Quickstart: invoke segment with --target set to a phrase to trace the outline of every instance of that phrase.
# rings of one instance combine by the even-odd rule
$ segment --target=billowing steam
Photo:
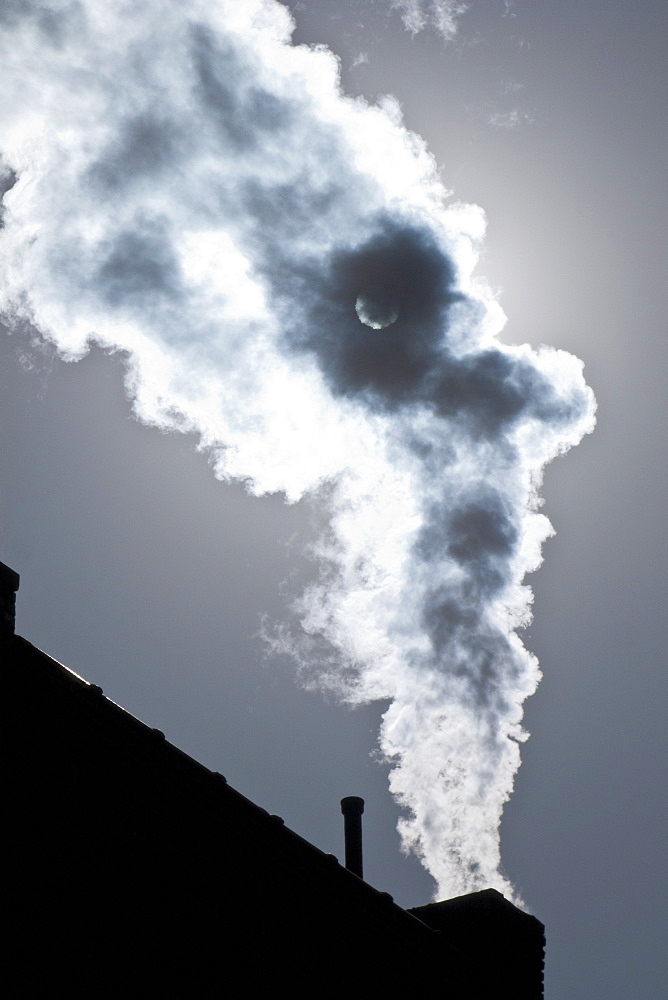
[[[19,0],[2,5],[2,138],[7,192],[0,246],[1,306],[10,323],[31,323],[69,359],[81,358],[92,342],[129,352],[128,385],[138,417],[161,427],[196,430],[220,478],[241,477],[255,493],[282,491],[289,502],[320,491],[328,504],[329,526],[318,547],[321,576],[294,604],[294,619],[272,633],[271,642],[295,656],[305,682],[327,687],[351,703],[390,699],[380,735],[381,750],[394,763],[390,787],[408,816],[400,827],[405,846],[419,855],[445,895],[491,885],[509,891],[499,869],[498,826],[520,759],[522,703],[536,688],[540,671],[514,631],[529,620],[531,595],[521,580],[539,564],[541,543],[551,531],[536,495],[544,465],[592,429],[594,405],[578,360],[564,353],[499,344],[503,315],[482,281],[471,277],[485,221],[477,208],[450,203],[422,141],[405,129],[391,100],[376,107],[341,95],[336,58],[326,50],[291,46],[289,15],[272,0],[141,0]]]

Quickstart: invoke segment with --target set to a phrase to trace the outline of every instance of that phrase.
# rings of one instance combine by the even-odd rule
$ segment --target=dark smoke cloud
[[[427,399],[429,376],[437,364],[443,332],[447,327],[447,308],[450,303],[461,296],[455,291],[453,267],[447,256],[435,244],[431,232],[395,219],[384,220],[377,228],[377,234],[357,248],[335,251],[328,261],[314,263],[306,282],[309,299],[296,329],[287,331],[292,348],[311,352],[315,357],[333,393],[337,395],[361,395],[369,408],[388,409],[417,405]],[[387,328],[376,330],[363,326],[354,307],[359,295],[369,295],[380,301],[392,302],[397,312],[397,319]]]
[[[401,828],[405,846],[417,852],[446,895],[491,884],[510,891],[499,871],[498,825],[518,764],[523,700],[536,688],[540,671],[515,631],[529,620],[531,595],[522,578],[540,564],[540,545],[551,529],[538,507],[542,468],[592,428],[594,405],[577,360],[560,352],[502,345],[503,314],[485,284],[472,276],[484,218],[477,208],[450,203],[422,141],[407,131],[392,100],[375,107],[341,95],[336,59],[325,50],[291,46],[289,15],[272,0],[132,4],[54,1],[4,5],[1,38],[5,225],[0,238],[1,306],[9,324],[29,321],[69,359],[83,356],[92,340],[128,353],[128,388],[137,416],[160,427],[197,431],[219,478],[242,478],[253,492],[282,491],[290,502],[308,493],[320,498],[330,522],[314,549],[320,580],[294,601],[294,617],[269,635],[274,647],[293,654],[306,682],[328,688],[350,703],[388,699],[379,745],[392,764],[391,788],[407,811]]]

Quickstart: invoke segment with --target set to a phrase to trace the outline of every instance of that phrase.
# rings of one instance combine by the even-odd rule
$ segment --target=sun
[[[376,295],[372,293],[359,293],[355,305],[356,312],[359,319],[363,324],[375,330],[383,329],[390,326],[397,320],[399,313],[397,304],[383,296]]]

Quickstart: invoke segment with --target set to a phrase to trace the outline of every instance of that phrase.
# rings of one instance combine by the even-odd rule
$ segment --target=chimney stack
[[[345,863],[346,868],[361,879],[363,878],[362,831],[362,824],[361,817],[364,810],[364,799],[354,796],[350,796],[341,799],[341,810],[344,817]]]
[[[15,630],[15,617],[16,593],[19,588],[20,575],[0,561],[0,635],[4,636],[13,635]]]

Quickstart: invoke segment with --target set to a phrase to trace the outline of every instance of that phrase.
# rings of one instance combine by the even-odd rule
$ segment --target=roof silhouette
[[[307,841],[230,786],[222,775],[208,770],[104,696],[102,692],[13,632],[13,609],[19,576],[0,562],[0,626],[6,814],[9,831],[10,976],[14,996],[125,997],[254,997],[283,987],[291,996],[411,996],[430,989],[447,998],[535,1000],[542,997],[543,925],[492,890],[406,911]]]

